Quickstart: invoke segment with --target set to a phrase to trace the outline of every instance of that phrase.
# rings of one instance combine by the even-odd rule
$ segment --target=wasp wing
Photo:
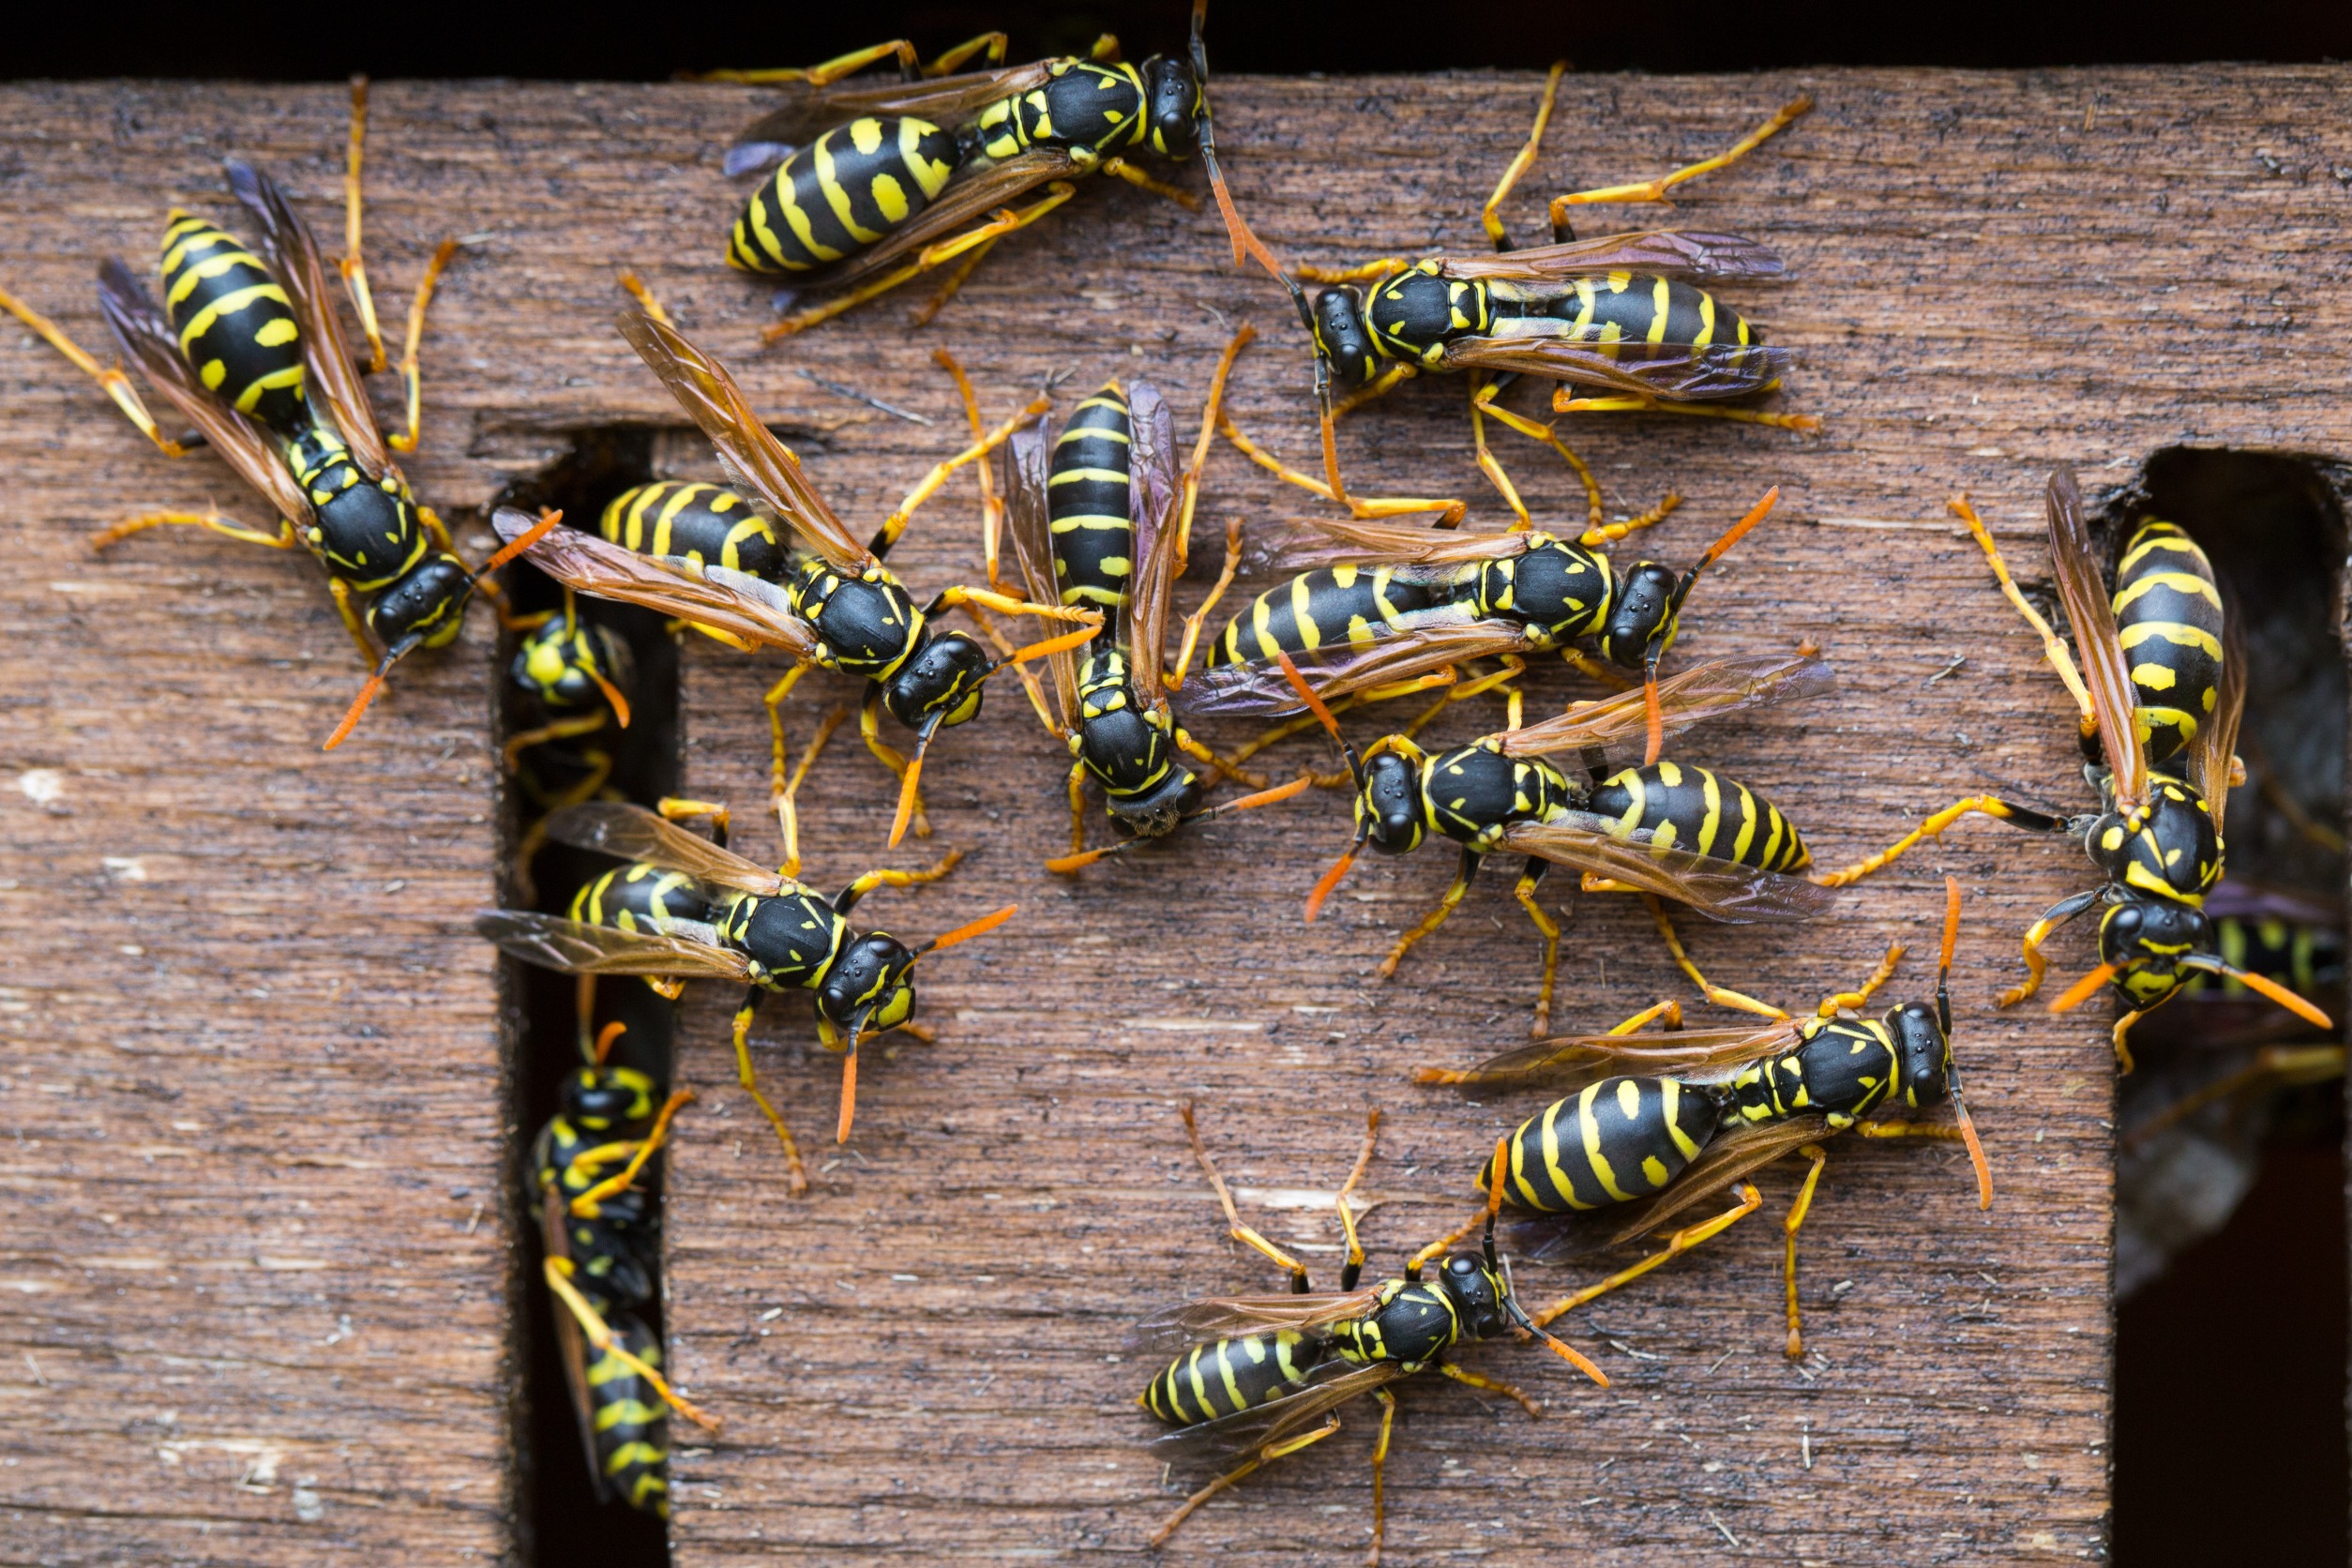
[[[2087,526],[2079,489],[2071,470],[2053,472],[2046,491],[2050,550],[2059,596],[2074,634],[2083,679],[2090,697],[2104,760],[2113,774],[2118,804],[2127,809],[2147,800],[2147,768],[2136,715],[2136,693],[2131,678],[2128,655],[2122,647],[2102,566]]]
[[[600,1500],[609,1500],[609,1494],[595,1448],[593,1406],[589,1391],[585,1337],[568,1304],[550,1293],[549,1299],[556,1332],[559,1356],[578,1419],[579,1430],[586,1451],[588,1472],[596,1479]],[[552,1184],[541,1196],[539,1219],[544,1256],[550,1259],[570,1259],[565,1197]]]
[[[1328,1362],[1309,1375],[1304,1387],[1256,1407],[1154,1438],[1153,1451],[1171,1458],[1180,1455],[1189,1461],[1223,1463],[1300,1434],[1340,1407],[1406,1375],[1399,1363],[1383,1361],[1356,1365]]]
[[[1531,1261],[1575,1258],[1639,1240],[1770,1164],[1827,1135],[1826,1117],[1806,1112],[1790,1119],[1731,1131],[1717,1138],[1663,1192],[1635,1202],[1571,1214],[1534,1216],[1511,1222],[1508,1231],[1514,1247]]]
[[[825,267],[800,276],[795,281],[807,289],[845,289],[888,269],[1002,205],[1042,185],[1085,173],[1064,150],[1040,147],[976,172],[959,173],[931,204],[870,248]]]
[[[1804,656],[1758,656],[1706,661],[1659,683],[1657,689],[1666,732],[1671,734],[1701,721],[1768,704],[1805,700],[1827,692],[1833,683],[1830,668],[1823,660]],[[1500,736],[1501,750],[1511,756],[1536,756],[1566,751],[1609,751],[1628,747],[1637,754],[1646,746],[1646,704],[1644,692],[1637,687],[1600,701],[1577,703],[1562,714]]]
[[[1527,628],[1505,622],[1477,617],[1465,607],[1453,606],[1411,612],[1395,623],[1401,628],[1335,649],[1330,656],[1299,661],[1301,675],[1326,702],[1389,683],[1411,679],[1458,662],[1530,651]],[[1261,663],[1219,665],[1188,678],[1183,691],[1184,711],[1192,715],[1287,714],[1304,709],[1278,666]]]
[[[309,394],[324,404],[360,467],[373,476],[381,476],[393,466],[338,311],[326,264],[313,235],[272,177],[238,160],[229,161],[226,173],[233,194],[259,219],[263,258],[286,292],[299,329]]]
[[[1511,251],[1443,257],[1440,275],[1450,279],[1497,280],[1538,285],[1618,271],[1636,271],[1685,279],[1725,280],[1784,278],[1787,269],[1778,254],[1759,242],[1739,235],[1677,231],[1637,231]]]
[[[1559,322],[1538,317],[1499,322],[1496,334],[1454,339],[1442,353],[1443,370],[1484,369],[1566,380],[1667,401],[1701,401],[1743,398],[1772,390],[1797,361],[1793,350],[1759,344],[1672,344],[1623,339],[1607,343],[1563,337]]]
[[[1132,440],[1130,455],[1130,516],[1134,525],[1135,580],[1128,643],[1131,690],[1143,704],[1164,710],[1168,701],[1162,680],[1165,638],[1174,582],[1183,568],[1183,546],[1177,508],[1181,486],[1172,416],[1167,404],[1153,384],[1138,379],[1128,388]]]
[[[2280,885],[2258,882],[2246,878],[2230,877],[2207,895],[2201,907],[2213,919],[2274,920],[2340,930],[2344,926],[2344,909],[2342,899]]]
[[[500,910],[476,916],[475,930],[513,957],[565,972],[664,977],[746,978],[748,961],[741,955],[716,945],[711,927],[693,921],[666,921],[664,932],[633,932],[533,912]]]
[[[119,260],[110,259],[101,266],[98,294],[100,308],[125,354],[159,394],[194,426],[232,469],[284,519],[306,528],[314,516],[307,497],[283,460],[276,439],[258,423],[223,401],[201,382],[180,351],[176,335],[144,289]]]
[[[1614,1075],[1671,1076],[1697,1082],[1714,1081],[1748,1063],[1795,1045],[1797,1036],[1790,1023],[1778,1022],[1756,1027],[1697,1031],[1673,1031],[1643,1034],[1563,1036],[1540,1040],[1497,1055],[1466,1071],[1457,1080],[1468,1093],[1491,1088],[1540,1085],[1570,1093]]]
[[[1573,812],[1561,821],[1547,823],[1515,822],[1503,828],[1499,851],[1532,855],[1616,881],[1637,890],[1679,901],[1711,919],[1729,923],[1811,918],[1826,911],[1836,897],[1831,890],[1799,878],[1677,848],[1661,851],[1644,837],[1621,840],[1606,832],[1606,819]]]
[[[1345,1292],[1287,1292],[1204,1298],[1165,1308],[1139,1320],[1128,1341],[1130,1348],[1144,1353],[1168,1352],[1192,1344],[1255,1333],[1284,1330],[1311,1332],[1368,1313],[1378,1297],[1378,1284]]]
[[[1060,584],[1055,566],[1048,507],[1051,445],[1047,427],[1042,419],[1015,433],[1007,445],[1003,463],[1008,533],[1029,600],[1040,605],[1060,603]],[[1056,693],[1064,735],[1075,732],[1078,720],[1077,664],[1073,650],[1064,649],[1047,656]]]
[[[818,631],[794,610],[783,590],[758,578],[725,567],[707,566],[685,557],[642,555],[580,529],[558,527],[538,537],[524,552],[535,566],[578,592],[641,606],[718,630],[756,645],[780,649],[795,659],[807,660],[822,647]],[[503,540],[511,543],[534,527],[538,520],[512,507],[496,512],[492,522]]]
[[[857,575],[873,564],[873,558],[808,482],[796,455],[761,422],[729,370],[667,324],[636,310],[618,317],[619,330],[707,437],[732,472],[803,544],[843,571]]]
[[[586,802],[560,808],[546,820],[546,835],[557,842],[687,875],[702,882],[768,897],[798,885],[641,807],[618,802]]]
[[[859,79],[819,86],[803,83],[784,83],[785,100],[741,131],[724,158],[724,173],[734,176],[771,167],[827,129],[863,115],[914,117],[953,130],[993,102],[1040,86],[1048,79],[1050,62],[1041,61],[995,70],[970,72],[915,82]]]
[[[2223,828],[2234,768],[2235,749],[2244,709],[2247,683],[2244,638],[2233,596],[2224,629],[2224,647],[2216,708],[2198,727],[2187,763],[2190,779],[2205,796],[2217,835]]]

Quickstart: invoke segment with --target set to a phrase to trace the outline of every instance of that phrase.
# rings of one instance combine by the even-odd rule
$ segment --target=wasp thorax
[[[932,639],[915,651],[884,686],[884,702],[895,718],[910,729],[920,729],[937,714],[942,727],[961,724],[977,716],[981,706],[983,684],[995,666],[989,653],[977,640],[962,632],[949,632]]]
[[[1197,117],[1202,101],[1199,87],[1189,64],[1156,54],[1144,61],[1139,71],[1146,94],[1146,127],[1150,146],[1158,154],[1172,158],[1189,158],[1198,145]]]
[[[1376,362],[1372,341],[1364,319],[1362,297],[1353,288],[1339,286],[1322,290],[1313,302],[1314,333],[1318,354],[1330,368],[1332,375],[1345,386],[1363,386],[1375,379]]]
[[[1356,808],[1357,823],[1374,846],[1385,852],[1403,853],[1419,847],[1425,826],[1420,785],[1424,756],[1418,746],[1400,738],[1365,761]]]
[[[401,649],[402,644],[439,647],[454,639],[462,626],[461,610],[472,590],[473,577],[464,563],[446,553],[435,553],[396,580],[369,608],[366,618],[369,629],[387,650]]]
[[[1934,1009],[1924,1004],[1915,1003],[1900,1004],[1887,1012],[1884,1021],[1894,1041],[1901,1081],[1897,1089],[1910,1107],[1922,1108],[1936,1104],[1948,1097],[1950,1076],[1950,1046]]]
[[[647,1075],[630,1068],[583,1067],[575,1071],[564,1083],[561,1094],[562,1113],[578,1127],[600,1132],[626,1123],[649,1120],[655,1113],[655,1084]]]
[[[1677,576],[1662,564],[1644,561],[1625,572],[1602,635],[1601,649],[1605,656],[1622,667],[1638,668],[1645,662],[1654,640],[1658,653],[1670,648],[1677,629],[1674,598]]]
[[[917,956],[902,942],[883,933],[868,933],[847,943],[826,972],[817,993],[816,1005],[821,1017],[844,1027],[862,1018],[864,1029],[882,1030],[897,1027],[912,1016],[915,997],[909,974]]]

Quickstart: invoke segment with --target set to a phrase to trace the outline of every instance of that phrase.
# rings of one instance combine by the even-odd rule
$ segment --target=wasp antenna
[[[631,711],[626,699],[615,685],[596,670],[590,669],[587,672],[599,689],[612,711],[619,727],[625,730],[630,726]]]
[[[894,848],[901,842],[917,799],[920,775],[927,749],[945,716],[943,710],[928,716],[918,734],[915,747],[901,779],[901,786],[887,843]]]
[[[1345,878],[1360,854],[1365,837],[1361,833],[1353,845],[1318,880],[1304,904],[1304,922],[1310,924],[1315,921],[1324,901]]]
[[[1050,639],[1022,647],[991,667],[990,675],[1002,669],[1078,647],[1093,640],[1101,632],[1101,623],[1096,621]]]
[[[944,950],[985,934],[1008,921],[1018,912],[1019,905],[1005,906],[928,942],[915,951],[917,959],[928,954]]]
[[[853,1123],[860,1040],[864,1034],[867,1015],[861,1013],[852,1021],[844,1056],[840,1102],[837,1131],[837,1144],[846,1143]]]
[[[485,577],[520,556],[562,520],[564,514],[560,509],[543,509],[538,521],[520,534],[514,536],[487,561],[474,575],[473,580],[477,583]]]
[[[1693,566],[1685,574],[1675,591],[1671,608],[1679,610],[1701,574],[1770,514],[1776,504],[1780,493],[1779,488],[1775,485],[1742,518],[1714,542]]]
[[[1939,961],[1939,986],[1949,973],[1954,957],[1961,903],[1961,889],[1956,878],[1948,875],[1946,879],[1947,898]]]
[[[598,1033],[592,1048],[591,1059],[594,1065],[600,1067],[605,1064],[613,1048],[627,1028],[626,1021],[612,1020],[604,1025]]]
[[[2306,999],[2263,975],[2239,969],[2220,959],[2203,960],[2194,957],[2183,962],[2181,967],[2195,969],[2238,982],[2319,1029],[2332,1031],[2334,1025],[2327,1013]]]
[[[2063,1014],[2081,1004],[2102,987],[2114,979],[2120,972],[2117,965],[2103,962],[2084,975],[2049,1004],[2051,1014]]]
[[[1334,715],[1305,681],[1287,651],[1277,650],[1276,656],[1286,679],[1305,705],[1340,746],[1353,778],[1360,788],[1364,777],[1362,762],[1356,751],[1340,728]]]
[[[341,720],[323,745],[322,751],[335,750],[354,731],[382,688],[390,668],[415,646],[417,640],[412,637],[387,650],[354,699]]]
[[[1964,1100],[1955,1083],[1951,1094],[1959,1128],[1969,1154],[1979,1188],[1981,1210],[1989,1210],[1993,1201],[1993,1185],[1988,1161]]]

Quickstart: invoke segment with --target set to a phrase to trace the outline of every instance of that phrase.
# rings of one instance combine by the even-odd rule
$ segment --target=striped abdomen
[[[1210,649],[1205,666],[1273,661],[1281,651],[1296,656],[1336,645],[1367,643],[1397,625],[1399,618],[1445,601],[1445,590],[1405,579],[1398,567],[1346,565],[1306,572],[1262,595],[1234,617]]]
[[[589,1436],[601,1491],[639,1510],[667,1519],[670,1510],[667,1476],[667,1406],[640,1374],[611,1353],[586,1345],[583,1350],[591,1430]],[[632,1314],[622,1312],[608,1318],[615,1339],[626,1351],[658,1370],[662,1361],[660,1341]]]
[[[614,868],[578,891],[569,908],[568,917],[580,923],[610,926],[626,931],[656,933],[660,921],[711,922],[714,912],[700,883],[690,877],[641,863]]]
[[[1037,147],[1061,148],[1098,157],[1141,140],[1147,96],[1137,68],[1124,63],[1107,64],[1064,57],[1048,63],[1048,79],[1039,86],[987,105],[974,121],[981,154],[998,163]]]
[[[946,185],[959,160],[954,135],[934,124],[912,117],[867,117],[830,130],[792,154],[754,191],[733,228],[727,254],[729,264],[742,270],[769,275],[807,271],[829,264],[875,244],[927,205]]]
[[[1178,1425],[1191,1425],[1259,1406],[1297,1387],[1332,1351],[1331,1341],[1285,1329],[1218,1340],[1198,1346],[1180,1355],[1148,1385],[1139,1401],[1158,1418]]]
[[[203,384],[226,402],[280,433],[294,433],[309,423],[298,326],[286,292],[259,259],[220,228],[175,208],[170,215],[162,244],[161,275],[165,306],[182,353]]]
[[[1062,604],[1098,610],[1109,617],[1123,609],[1132,591],[1135,536],[1130,509],[1131,415],[1123,393],[1114,380],[1079,405],[1053,446],[1048,493],[1054,567]]]
[[[1746,1064],[1728,1084],[1731,1107],[1742,1121],[1752,1123],[1778,1120],[1808,1110],[1828,1114],[1834,1127],[1842,1127],[1883,1102],[1899,1083],[1898,1051],[1887,1026],[1877,1019],[1810,1019],[1802,1023],[1803,1038],[1799,1048]]]
[[[1655,850],[1681,849],[1766,870],[1793,873],[1809,864],[1809,853],[1796,831],[1778,809],[1740,783],[1701,768],[1662,761],[1651,767],[1624,769],[1591,791],[1587,809],[1614,821],[1608,825],[1612,837],[1628,838],[1646,829]]]
[[[1576,279],[1571,295],[1550,302],[1545,313],[1565,324],[1570,340],[1596,343],[1653,343],[1681,346],[1747,345],[1762,341],[1744,318],[1703,290],[1663,276],[1619,271],[1599,279]],[[1498,314],[1508,313],[1498,301]]]
[[[2147,759],[2156,764],[2182,751],[2216,705],[2222,670],[2224,611],[2212,568],[2203,551],[2179,526],[2152,519],[2134,531],[2118,564],[2113,610],[2135,689]]]
[[[599,519],[598,531],[607,541],[641,553],[685,557],[705,565],[723,566],[774,582],[782,580],[789,559],[771,524],[742,496],[718,485],[700,482],[662,481],[630,488],[610,501]]]
[[[1591,1085],[1523,1123],[1510,1138],[1505,1198],[1517,1206],[1548,1214],[1594,1209],[1655,1194],[1678,1177],[1712,1137],[1718,1123],[1718,1103],[1706,1091],[1671,1078],[1614,1077]],[[1491,1157],[1478,1178],[1483,1189],[1492,1181]]]

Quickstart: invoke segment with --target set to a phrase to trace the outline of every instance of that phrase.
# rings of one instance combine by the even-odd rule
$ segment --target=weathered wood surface
[[[93,562],[90,534],[125,510],[245,500],[211,459],[167,465],[13,325],[0,329],[14,560],[0,590],[8,1224],[0,1233],[0,1560],[10,1562],[315,1561],[331,1550],[425,1563],[498,1559],[510,1546],[505,1321],[510,1237],[492,966],[463,917],[489,894],[489,627],[439,660],[417,660],[357,742],[321,759],[354,673],[323,592],[304,564],[220,541],[151,535]],[[1326,1188],[1346,1169],[1364,1108],[1390,1116],[1367,1232],[1376,1269],[1453,1221],[1479,1149],[1526,1108],[1476,1107],[1411,1088],[1405,1070],[1510,1044],[1522,1024],[1537,948],[1491,871],[1450,927],[1384,987],[1369,975],[1449,874],[1442,852],[1364,867],[1319,925],[1302,929],[1296,901],[1345,833],[1334,798],[1215,827],[1070,884],[1036,865],[1063,832],[1059,752],[1007,687],[982,724],[949,733],[927,773],[938,834],[979,852],[949,883],[876,897],[873,917],[925,933],[1018,898],[1023,913],[989,942],[942,957],[925,974],[940,1034],[869,1063],[854,1146],[790,1201],[757,1113],[732,1087],[722,1009],[704,996],[688,1010],[682,1074],[701,1092],[673,1165],[672,1358],[725,1436],[676,1465],[680,1562],[837,1561],[857,1550],[934,1560],[1130,1557],[1180,1490],[1142,1448],[1131,1399],[1151,1368],[1121,1354],[1125,1325],[1190,1292],[1268,1287],[1266,1269],[1224,1240],[1174,1108],[1196,1097],[1229,1175],[1244,1189]],[[1540,228],[1537,192],[1627,176],[1712,148],[1802,85],[1820,111],[1748,167],[1691,188],[1678,216],[1773,239],[1798,275],[1733,297],[1808,357],[1785,403],[1825,415],[1820,438],[1673,418],[1584,420],[1570,430],[1621,511],[1671,486],[1688,499],[1653,548],[1682,560],[1772,482],[1780,515],[1700,591],[1684,656],[1783,648],[1809,635],[1840,668],[1831,704],[1699,736],[1688,750],[1763,788],[1804,825],[1825,862],[1867,850],[1929,805],[1981,786],[2075,800],[2063,701],[1941,501],[1974,492],[2029,579],[2044,576],[2036,495],[2057,460],[2116,483],[2170,442],[2351,450],[2341,68],[1571,80],[1515,226]],[[1607,1394],[1524,1349],[1486,1348],[1473,1364],[1529,1386],[1549,1420],[1433,1380],[1406,1388],[1389,1499],[1395,1559],[1576,1551],[1608,1562],[2032,1560],[2103,1555],[2108,1365],[2106,1049],[2098,1019],[2001,1015],[2018,929],[2081,882],[2079,856],[1979,823],[1843,899],[1838,920],[1787,933],[1697,931],[1700,960],[1729,982],[1797,1003],[1865,970],[1890,937],[1924,953],[1940,872],[1968,890],[1959,1045],[2001,1199],[1977,1214],[1958,1157],[1942,1148],[1839,1144],[1805,1237],[1813,1358],[1792,1368],[1779,1353],[1776,1217],[1792,1189],[1768,1178],[1768,1213],[1566,1327],[1617,1380]],[[1149,370],[1196,408],[1229,321],[1254,319],[1234,406],[1244,424],[1304,457],[1302,336],[1264,279],[1225,266],[1215,222],[1124,189],[1086,190],[1075,207],[1004,247],[927,333],[894,303],[770,353],[752,348],[763,301],[713,264],[733,203],[715,154],[754,102],[731,91],[673,87],[380,85],[370,140],[370,257],[381,300],[402,309],[418,264],[445,234],[485,235],[436,305],[427,353],[428,452],[411,468],[447,508],[552,458],[565,431],[612,420],[675,421],[609,324],[612,266],[639,266],[691,330],[729,355],[847,517],[872,519],[957,438],[931,347],[959,354],[1001,414],[1049,371]],[[97,345],[90,261],[119,250],[143,266],[172,202],[223,208],[218,158],[235,151],[279,172],[326,234],[339,169],[341,90],[115,84],[0,93],[4,281]],[[1321,260],[1477,242],[1476,204],[1524,132],[1535,78],[1221,83],[1221,141],[1262,233]],[[1365,1425],[1266,1472],[1194,1519],[1168,1551],[1174,1561],[1347,1561],[1369,1517]],[[1350,474],[1365,489],[1464,493],[1494,516],[1469,456],[1458,384],[1411,386],[1346,428]],[[688,654],[689,784],[755,805],[765,769],[755,694],[772,672],[698,643]],[[1636,909],[1573,898],[1560,1018],[1598,1026],[1668,988],[1671,974]],[[852,742],[816,769],[804,822],[822,882],[884,861],[880,776]],[[813,1137],[830,1123],[835,1061],[775,1005],[758,1035],[762,1073]],[[971,490],[959,484],[921,518],[893,563],[923,587],[976,570]],[[1291,513],[1298,499],[1222,450],[1203,517]],[[804,379],[806,367],[931,415],[931,430],[867,415]],[[1500,448],[1548,516],[1574,487],[1523,445]],[[1291,1211],[1260,1217],[1329,1265],[1327,1218]],[[1578,1279],[1530,1270],[1532,1299]]]

